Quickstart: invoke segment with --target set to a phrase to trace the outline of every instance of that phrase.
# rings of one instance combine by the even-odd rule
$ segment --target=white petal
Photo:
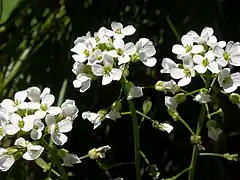
[[[111,25],[112,30],[115,32],[117,30],[122,30],[123,29],[123,25],[121,23],[117,22],[112,22]]]
[[[124,54],[127,55],[131,55],[135,53],[136,52],[136,48],[132,42],[128,42],[130,43],[125,44],[124,49]]]
[[[60,107],[54,106],[52,106],[46,111],[50,114],[57,115],[61,113],[62,111]]]
[[[40,130],[32,129],[30,135],[33,140],[37,140],[41,138],[42,136],[42,132]]]
[[[126,35],[126,36],[134,34],[136,30],[132,25],[130,25],[126,26],[126,27],[122,29],[122,34]]]
[[[232,83],[227,83],[223,85],[223,88],[226,93],[230,93],[234,92],[237,88],[237,86],[236,86]]]
[[[172,70],[171,68],[170,74],[172,78],[176,79],[180,79],[184,77],[185,75],[184,70],[179,68],[173,68]]]
[[[18,126],[11,124],[9,124],[5,126],[5,130],[6,134],[11,135],[13,135],[17,133],[20,129]]]
[[[72,55],[72,58],[77,62],[82,62],[82,63],[86,61],[87,58],[86,58],[83,56],[75,54],[76,55]]]
[[[159,71],[162,73],[170,73],[170,71],[172,68],[176,68],[177,66],[177,65],[174,61],[169,58],[163,58],[162,63],[162,67],[165,68]]]
[[[118,81],[121,79],[122,75],[122,71],[120,69],[114,68],[113,68],[111,72],[112,74],[112,79]]]
[[[81,88],[80,87],[80,92],[82,92],[82,93],[89,89],[91,85],[91,79],[86,80],[88,81],[83,82]]]
[[[151,44],[147,44],[149,45],[144,46],[142,50],[141,51],[145,53],[147,57],[151,57],[151,56],[155,55],[156,51],[154,46]]]
[[[47,95],[44,95],[42,99],[41,104],[46,105],[48,107],[49,107],[54,103],[55,99],[54,95],[50,94],[45,94]]]
[[[217,43],[217,47],[218,46],[222,48],[224,48],[226,46],[226,42],[224,41],[220,41]]]
[[[74,88],[80,88],[82,86],[82,82],[80,80],[76,79],[73,81],[73,84]]]
[[[214,51],[213,49],[214,54],[216,57],[220,57],[223,56],[224,51],[221,47],[217,46],[215,46]]]
[[[195,68],[194,69],[199,73],[205,73],[207,71],[207,67],[205,67],[202,65],[197,65],[193,67]]]
[[[71,131],[72,127],[72,121],[64,119],[65,120],[60,120],[62,121],[58,122],[59,132],[67,132]]]
[[[25,152],[22,157],[27,160],[32,161],[30,160],[34,160],[38,158],[39,158],[42,153],[44,149],[42,146],[38,145],[30,145],[29,149],[28,147],[26,154]]]
[[[178,83],[179,86],[182,87],[188,85],[191,81],[191,77],[183,77]]]
[[[206,27],[202,30],[201,35],[202,36],[212,36],[214,31],[213,30],[213,29],[209,27]]]
[[[228,78],[230,75],[230,69],[228,68],[224,68],[224,69],[220,71],[220,74],[218,78],[218,79],[219,84],[222,88],[223,84],[224,79]]]
[[[236,53],[238,51],[238,47],[237,46],[234,42],[231,41],[227,43],[229,44],[226,45],[226,50],[229,54]]]
[[[23,90],[24,91],[18,91],[17,94],[16,92],[14,96],[15,102],[17,100],[21,102],[25,101],[25,100],[27,97],[27,91]]]
[[[67,142],[68,138],[65,134],[61,133],[56,134],[55,132],[52,136],[51,136],[53,141],[56,145],[60,145],[61,146]]]
[[[231,58],[229,63],[234,66],[240,66],[240,51],[239,53],[231,55]]]
[[[152,57],[148,57],[150,58],[146,58],[145,61],[142,61],[143,64],[149,67],[154,67],[155,66],[157,62],[156,58]]]
[[[208,66],[208,68],[211,72],[216,74],[220,72],[220,70],[217,62],[215,61],[211,62]]]
[[[23,118],[24,123],[24,127],[21,129],[26,132],[27,132],[31,130],[33,128],[35,117],[34,115],[30,115]]]
[[[27,109],[28,107],[28,103],[27,102],[23,102],[18,105],[16,106],[20,109]]]
[[[56,120],[54,116],[55,115],[48,114],[47,116],[46,114],[45,121],[47,125],[48,126],[52,126],[50,125],[56,124]]]
[[[102,85],[106,85],[111,83],[113,79],[112,75],[111,74],[110,72],[109,74],[103,75],[102,80]]]
[[[193,37],[188,35],[183,35],[181,39],[181,41],[183,45],[184,46],[188,46],[186,45],[191,46],[192,46],[194,41]]]
[[[229,63],[224,59],[223,55],[222,57],[217,58],[217,61],[220,66],[224,67]]]
[[[134,86],[130,88],[129,93],[127,97],[127,101],[128,100],[135,98],[141,97],[143,95],[142,88],[143,87]]]
[[[50,90],[51,92],[50,88],[46,87],[46,89],[45,87],[40,96],[41,99],[45,94],[50,94]]]
[[[123,49],[124,47],[124,41],[122,39],[118,38],[119,39],[115,39],[113,43],[114,47],[114,48],[119,49]]]
[[[208,51],[205,55],[205,57],[209,60],[207,61],[211,62],[215,59],[213,51]]]
[[[15,160],[13,156],[8,155],[4,155],[0,157],[0,170],[4,172],[9,170],[12,165],[14,164]]]
[[[9,119],[12,124],[17,125],[19,124],[17,123],[21,120],[22,120],[21,116],[15,113],[14,113],[10,115]]]
[[[120,56],[118,59],[118,65],[124,64],[130,61],[132,59],[127,55],[125,56]]]
[[[40,109],[41,104],[37,102],[28,102],[28,109],[37,110],[35,109]]]
[[[203,58],[201,55],[194,55],[193,57],[193,61],[198,64],[202,64]]]
[[[191,52],[195,54],[200,53],[203,51],[204,51],[204,49],[202,45],[194,45],[192,48]]]
[[[232,80],[233,80],[234,84],[234,85],[239,86],[240,86],[240,73],[239,72],[235,72],[237,73],[234,73],[230,75]]]
[[[182,54],[186,53],[186,49],[181,45],[177,44],[172,47],[172,52],[175,54]]]
[[[46,111],[44,111],[40,109],[41,110],[37,110],[34,114],[34,116],[38,119],[43,119],[46,115],[47,114]]]
[[[9,112],[13,112],[17,111],[18,108],[13,106],[16,104],[10,99],[4,99],[1,103],[1,107],[8,111]]]
[[[173,129],[173,128],[170,124],[164,123],[160,123],[160,128],[163,130],[168,132],[169,134]]]
[[[112,56],[108,54],[104,54],[103,57],[103,61],[104,67],[107,66],[112,67],[113,65],[113,60]]]
[[[80,158],[76,155],[74,154],[70,154],[68,153],[67,155],[63,157],[64,165],[67,166],[72,167],[72,163],[73,164],[81,163],[81,162]]]
[[[39,88],[37,87],[30,87],[29,89],[28,87],[27,93],[27,97],[32,101],[39,101],[40,100],[40,96],[41,92]]]
[[[104,72],[104,67],[103,66],[99,64],[96,64],[92,66],[91,69],[94,75],[99,76],[103,76]]]

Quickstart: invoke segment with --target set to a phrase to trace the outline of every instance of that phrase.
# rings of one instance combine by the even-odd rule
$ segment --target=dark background
[[[168,76],[160,74],[162,58],[166,57],[175,58],[171,51],[172,45],[178,43],[178,38],[173,31],[173,26],[180,36],[194,29],[199,35],[204,27],[208,26],[213,28],[218,40],[232,41],[236,42],[240,41],[240,1],[236,0],[115,0],[69,0],[65,1],[55,0],[22,0],[7,22],[1,26],[0,37],[0,65],[1,69],[0,80],[2,84],[9,65],[19,63],[20,65],[1,92],[1,100],[7,97],[12,97],[17,90],[25,89],[30,86],[50,87],[57,99],[64,80],[68,80],[65,98],[74,99],[80,111],[79,116],[74,123],[74,129],[68,134],[69,140],[65,146],[69,151],[80,156],[86,155],[91,148],[107,145],[113,147],[107,155],[107,159],[100,161],[108,167],[117,163],[134,162],[134,156],[132,124],[130,117],[125,116],[115,122],[110,120],[104,121],[100,127],[95,130],[90,122],[81,119],[81,112],[86,111],[96,111],[110,106],[113,101],[117,98],[120,85],[115,83],[102,87],[99,81],[93,83],[90,89],[83,94],[73,87],[72,82],[76,76],[71,72],[73,61],[70,50],[73,46],[73,42],[77,37],[85,35],[87,31],[94,32],[103,26],[109,28],[112,21],[122,22],[125,26],[129,24],[134,25],[137,30],[133,36],[126,38],[130,41],[136,42],[140,37],[146,37],[153,41],[157,51],[156,56],[158,62],[155,68],[148,68],[139,63],[131,67],[129,79],[139,86],[148,86],[153,85],[159,80],[169,80]],[[153,89],[145,89],[143,97],[135,100],[136,108],[141,110],[143,101],[149,98],[154,105],[149,115],[160,122],[167,121],[173,125],[175,129],[170,135],[153,128],[150,122],[146,120],[140,131],[140,145],[151,164],[156,164],[161,174],[159,179],[172,177],[189,166],[191,159],[192,146],[189,141],[190,134],[181,123],[173,121],[167,113],[164,103],[164,94]],[[240,117],[238,108],[230,103],[225,96],[217,94],[213,105],[223,108],[224,116],[214,116],[215,120],[219,122],[219,127],[224,130],[216,143],[207,137],[207,127],[203,126],[202,139],[206,152],[225,153],[240,153]],[[195,180],[240,180],[240,162],[234,162],[216,157],[201,157],[198,159]],[[84,159],[82,163],[68,169],[74,175],[71,179],[84,179],[88,180],[109,179],[109,175],[97,165],[94,160]],[[13,169],[9,172],[16,180],[35,179],[44,179],[45,175],[40,168],[33,163],[17,162]],[[179,112],[194,130],[195,129],[199,112],[200,106],[189,98],[184,104],[180,105]],[[118,166],[108,169],[111,178],[122,177],[127,180],[135,180],[135,171],[133,163],[128,165]],[[143,180],[152,178],[146,170],[146,164],[142,158]],[[202,87],[201,81],[196,80],[187,90],[193,90]],[[29,47],[31,51],[27,56],[21,57],[23,53]],[[0,179],[6,179],[7,173],[0,173]],[[179,178],[179,180],[187,180],[187,173]],[[123,111],[128,111],[127,104],[123,104]]]

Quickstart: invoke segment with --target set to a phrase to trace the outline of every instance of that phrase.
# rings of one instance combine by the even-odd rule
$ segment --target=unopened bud
[[[152,106],[152,102],[148,100],[145,100],[143,103],[142,109],[143,107],[143,113],[146,114],[150,111]]]

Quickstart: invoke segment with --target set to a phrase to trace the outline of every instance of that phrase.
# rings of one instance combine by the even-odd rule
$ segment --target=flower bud
[[[239,104],[240,102],[240,95],[235,93],[233,93],[229,96],[229,100],[234,104]]]
[[[143,107],[143,113],[146,114],[150,111],[152,106],[152,102],[148,100],[145,100],[143,103],[142,109]]]
[[[187,97],[183,94],[185,93],[180,93],[175,96],[176,98],[177,103],[179,104],[185,102],[186,98]]]

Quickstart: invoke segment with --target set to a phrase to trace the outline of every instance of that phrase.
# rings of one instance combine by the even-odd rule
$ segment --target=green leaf
[[[50,166],[41,158],[39,158],[35,160],[36,164],[44,170],[42,171],[46,171],[50,169]]]
[[[7,21],[13,11],[17,6],[21,0],[0,0],[0,24],[2,24]]]

